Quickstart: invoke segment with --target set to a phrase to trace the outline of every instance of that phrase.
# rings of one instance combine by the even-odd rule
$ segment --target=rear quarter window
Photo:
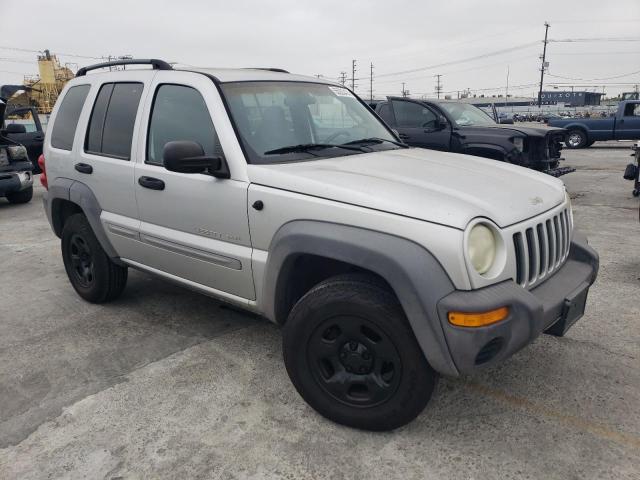
[[[51,146],[55,148],[66,150],[71,150],[73,146],[73,141],[80,114],[90,88],[90,85],[80,85],[69,88],[65,95],[60,106],[52,129],[51,140]]]

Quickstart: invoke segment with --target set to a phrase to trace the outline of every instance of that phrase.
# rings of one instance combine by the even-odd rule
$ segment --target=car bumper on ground
[[[438,312],[452,360],[460,373],[468,373],[483,365],[496,363],[507,358],[531,342],[542,332],[562,336],[583,315],[587,294],[597,275],[599,262],[597,253],[588,245],[586,237],[575,231],[567,262],[548,279],[531,290],[524,289],[511,280],[474,291],[455,291],[439,301]],[[505,319],[494,324],[482,327],[458,327],[448,322],[448,312],[484,312],[507,306],[510,312]]]
[[[33,185],[33,176],[31,172],[27,171],[23,171],[17,172],[13,171],[11,172],[0,172],[0,196],[4,196],[8,193],[17,192],[28,188]]]

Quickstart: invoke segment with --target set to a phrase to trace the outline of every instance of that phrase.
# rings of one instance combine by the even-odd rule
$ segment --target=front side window
[[[398,127],[419,128],[434,128],[437,120],[435,113],[428,108],[418,103],[406,101],[393,101],[393,106],[397,124]]]
[[[628,103],[625,108],[624,116],[640,116],[640,104]]]
[[[477,107],[467,104],[452,102],[443,102],[438,104],[440,108],[446,111],[457,126],[489,126],[497,124],[492,118]]]
[[[72,150],[74,137],[80,114],[84,105],[85,100],[90,89],[90,85],[80,85],[69,88],[65,95],[59,108],[52,131],[51,138],[51,147],[67,150]]]
[[[230,82],[222,85],[222,91],[230,110],[231,116],[250,163],[260,164],[349,155],[380,149],[396,148],[394,137],[379,119],[345,88],[331,85],[301,82],[270,82]],[[366,149],[349,145],[372,137],[378,140],[366,142]]]
[[[96,98],[90,120],[85,143],[86,152],[129,160],[131,152],[134,125],[143,88],[143,83],[109,83],[102,85]]]
[[[19,110],[11,112],[5,119],[5,126],[13,124],[22,125],[24,128],[25,133],[32,133],[37,132],[37,125],[34,117],[31,110]]]
[[[205,154],[215,156],[222,156],[222,150],[209,112],[201,94],[194,88],[180,85],[166,84],[158,87],[154,100],[147,141],[147,163],[159,165],[163,165],[163,149],[166,143],[173,141],[193,141],[201,145]]]

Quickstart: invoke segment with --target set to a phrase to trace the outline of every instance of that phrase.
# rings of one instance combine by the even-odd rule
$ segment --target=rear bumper
[[[0,196],[3,196],[9,193],[21,191],[32,186],[33,184],[33,177],[30,171],[23,171],[17,172],[0,172]]]
[[[531,290],[524,289],[511,280],[474,291],[456,291],[446,296],[438,302],[438,313],[452,360],[460,373],[467,373],[475,370],[481,365],[490,365],[504,360],[534,340],[540,333],[545,332],[557,335],[563,335],[568,327],[563,323],[568,306],[568,300],[577,297],[582,298],[595,280],[599,264],[598,255],[587,243],[586,237],[575,231],[568,259],[564,265],[546,281]],[[493,325],[476,328],[456,327],[447,321],[449,311],[486,311],[505,306],[508,306],[511,310],[507,318]]]

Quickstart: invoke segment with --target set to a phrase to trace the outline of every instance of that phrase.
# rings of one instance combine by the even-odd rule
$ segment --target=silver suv
[[[502,361],[544,332],[561,335],[583,315],[587,293],[597,274],[598,256],[574,229],[570,201],[561,180],[523,168],[488,160],[407,147],[353,92],[339,84],[273,69],[223,69],[177,70],[161,60],[133,60],[86,67],[66,86],[52,114],[44,149],[44,206],[53,230],[61,238],[63,259],[70,282],[82,298],[97,303],[113,300],[124,291],[129,267],[154,274],[261,315],[283,327],[283,351],[286,368],[298,392],[319,413],[339,423],[370,430],[391,430],[414,419],[429,401],[439,374],[454,376]],[[123,64],[150,64],[152,68],[86,74],[91,70]]]

